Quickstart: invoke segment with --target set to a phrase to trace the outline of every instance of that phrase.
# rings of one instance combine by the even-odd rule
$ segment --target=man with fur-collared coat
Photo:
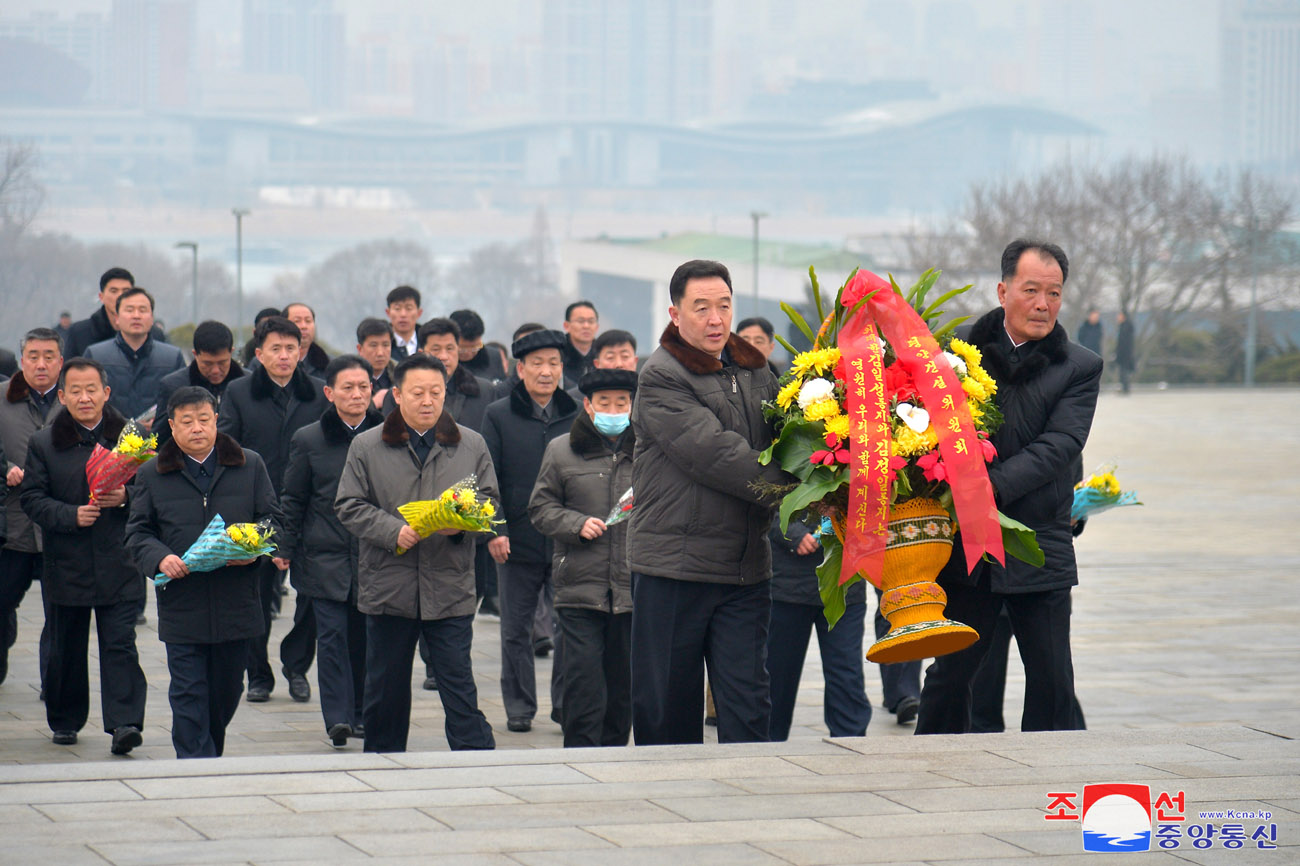
[[[339,483],[335,506],[339,520],[359,541],[357,609],[366,615],[367,658],[363,716],[366,752],[398,752],[406,750],[410,717],[412,660],[420,634],[428,642],[444,710],[447,741],[452,749],[494,749],[493,732],[479,708],[470,658],[473,619],[476,606],[473,539],[458,531],[446,530],[422,539],[398,512],[398,507],[413,501],[434,500],[456,483],[474,475],[480,494],[498,503],[497,478],[482,436],[456,423],[444,410],[447,376],[441,361],[418,353],[396,366],[393,386],[397,407],[380,427],[358,434],[351,444]]]

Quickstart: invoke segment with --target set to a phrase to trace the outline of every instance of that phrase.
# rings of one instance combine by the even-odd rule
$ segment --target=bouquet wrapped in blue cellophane
[[[226,566],[228,562],[249,559],[274,553],[276,547],[269,542],[274,533],[269,520],[264,520],[256,524],[240,523],[227,526],[222,516],[217,514],[181,558],[191,572],[210,572]],[[162,574],[157,574],[154,579],[155,586],[165,586],[171,579]]]
[[[1123,491],[1115,475],[1115,468],[1113,464],[1107,464],[1076,485],[1071,511],[1071,521],[1085,520],[1094,515],[1113,508],[1143,504],[1137,498],[1136,491]]]

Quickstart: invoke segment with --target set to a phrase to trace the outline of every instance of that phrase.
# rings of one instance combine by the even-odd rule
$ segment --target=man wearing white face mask
[[[569,433],[552,441],[547,447],[529,505],[529,515],[535,527],[555,543],[552,564],[555,609],[564,652],[556,664],[561,666],[564,743],[566,747],[624,746],[631,730],[631,576],[626,557],[626,524],[607,526],[605,521],[631,483],[635,436],[629,425],[631,403],[637,382],[636,372],[600,368],[585,374],[579,382],[585,412],[577,416]]]

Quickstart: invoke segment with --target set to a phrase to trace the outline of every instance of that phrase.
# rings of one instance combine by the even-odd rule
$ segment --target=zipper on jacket
[[[732,393],[738,393],[738,386],[737,379],[734,373],[730,375],[732,386]]]

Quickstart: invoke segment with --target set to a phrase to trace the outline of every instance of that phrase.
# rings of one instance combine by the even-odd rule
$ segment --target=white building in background
[[[1289,173],[1300,172],[1300,0],[1224,0],[1222,8],[1222,87],[1227,158]]]

